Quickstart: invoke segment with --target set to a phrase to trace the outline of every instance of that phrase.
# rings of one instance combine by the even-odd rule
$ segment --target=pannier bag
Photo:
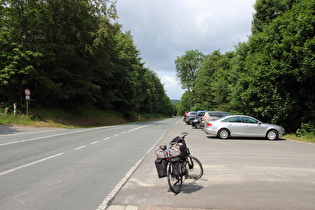
[[[167,147],[166,145],[162,145],[154,152],[156,153],[156,157],[159,159],[165,158],[168,156],[164,153],[167,151],[164,151],[168,148]]]
[[[184,144],[180,143],[179,142],[176,146],[172,146],[168,148],[167,147],[166,145],[163,145],[158,148],[155,152],[156,152],[156,157],[159,158],[163,158],[176,157],[180,156],[183,157],[187,156],[187,149]]]
[[[182,143],[178,143],[176,146],[172,146],[169,148],[171,155],[171,157],[178,157],[178,156],[182,157],[186,157],[187,155],[187,150],[186,146]]]
[[[159,179],[160,178],[162,178],[167,176],[166,172],[167,168],[166,170],[167,166],[167,163],[165,159],[156,159],[155,162],[156,167]]]
[[[176,176],[174,177],[180,176],[181,172],[181,168],[180,159],[179,157],[174,157],[176,158],[171,158],[171,161],[172,165],[171,163],[172,171],[171,169],[172,176]]]
[[[172,171],[171,169],[172,176],[176,177],[179,176],[187,174],[186,164],[185,159],[183,159],[180,157],[174,157],[172,158],[171,159],[171,163]]]
[[[173,146],[169,148],[169,153],[171,157],[174,157],[181,156],[181,153],[180,146]]]

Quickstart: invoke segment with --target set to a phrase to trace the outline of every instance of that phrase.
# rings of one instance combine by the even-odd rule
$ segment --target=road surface
[[[13,127],[7,127],[5,134],[0,135],[0,209],[97,209],[114,189],[118,183],[127,178],[151,149],[179,119],[172,118],[151,122],[83,129],[52,129],[36,131],[30,130],[21,133]]]

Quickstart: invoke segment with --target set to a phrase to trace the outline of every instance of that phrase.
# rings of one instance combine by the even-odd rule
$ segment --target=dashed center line
[[[36,164],[62,155],[65,153],[58,153],[60,154],[53,155],[46,158],[41,159],[15,168],[2,172],[0,172],[0,176],[4,175],[23,168]],[[54,137],[58,136],[67,135],[75,133],[84,132],[80,130],[80,131],[68,133],[59,134],[43,137],[36,138],[20,141],[11,142],[2,144],[0,144],[0,146],[3,146],[11,144],[19,143],[23,142],[27,142],[41,139],[50,137]],[[149,126],[147,125],[139,127],[126,131],[129,132],[143,128]],[[82,149],[86,147],[86,145],[82,145],[84,146],[80,146],[73,149],[75,150],[79,150]],[[112,137],[106,137],[101,140],[105,141],[111,138]],[[91,143],[89,144],[95,144],[99,143],[99,141],[95,141]],[[115,137],[121,135],[119,134],[114,134]],[[125,131],[120,134],[124,134],[127,132]]]
[[[65,153],[58,153],[58,154],[47,157],[33,162],[17,167],[6,171],[0,173],[0,177],[1,176],[8,173],[24,168],[38,163],[54,158],[60,156],[64,154]]]
[[[78,150],[83,148],[87,146],[84,145],[79,147],[78,147],[73,150]]]

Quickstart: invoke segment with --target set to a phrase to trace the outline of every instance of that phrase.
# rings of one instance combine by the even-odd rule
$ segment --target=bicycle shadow
[[[180,193],[191,194],[198,191],[202,190],[205,187],[199,184],[198,185],[198,181],[207,181],[207,179],[201,178],[198,180],[193,180],[189,179],[184,181],[182,187],[182,189]],[[172,191],[170,190],[169,190],[170,192]]]

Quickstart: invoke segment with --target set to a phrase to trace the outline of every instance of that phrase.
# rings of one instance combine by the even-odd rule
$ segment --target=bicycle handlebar
[[[186,137],[186,136],[190,134],[187,132],[183,132],[181,135],[182,138]]]

